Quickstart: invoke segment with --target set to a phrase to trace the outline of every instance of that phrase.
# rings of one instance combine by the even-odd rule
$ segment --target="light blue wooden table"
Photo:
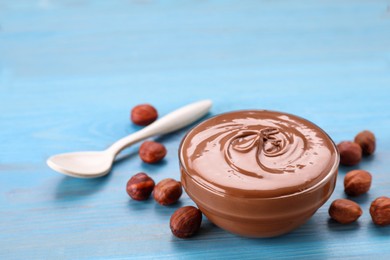
[[[390,2],[366,0],[316,1],[100,1],[0,0],[0,259],[99,259],[122,258],[241,258],[390,259],[390,227],[379,228],[372,224],[368,211],[371,201],[381,195],[390,196]],[[169,227],[169,217],[178,206],[194,204],[186,194],[178,204],[170,207],[159,206],[152,200],[141,202],[131,201],[125,191],[126,182],[135,172],[146,171],[157,181],[167,177],[179,178],[177,151],[179,143],[186,130],[158,138],[168,148],[168,157],[159,165],[143,165],[137,155],[137,146],[124,151],[125,158],[116,164],[109,176],[92,180],[75,179],[58,174],[47,167],[44,162],[50,155],[70,151],[103,149],[113,141],[137,130],[128,120],[130,107],[147,101],[157,107],[161,116],[187,103],[208,97],[215,102],[211,115],[238,109],[269,109],[290,112],[304,117],[323,127],[336,142],[353,138],[356,133],[369,128],[378,136],[377,154],[358,166],[373,173],[373,185],[369,193],[356,199],[365,212],[356,224],[342,226],[330,221],[327,212],[330,200],[305,225],[288,235],[271,239],[247,239],[232,235],[204,220],[200,233],[191,240],[179,240],[172,236]],[[341,168],[336,189],[331,199],[344,198],[342,179],[349,168]]]

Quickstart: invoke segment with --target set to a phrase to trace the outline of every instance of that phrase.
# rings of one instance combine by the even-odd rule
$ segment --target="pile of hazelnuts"
[[[356,165],[361,161],[363,156],[370,156],[374,153],[376,145],[376,139],[374,135],[371,131],[366,130],[357,134],[353,142],[351,141],[346,141],[342,142],[337,145],[340,155],[340,164],[347,166],[352,166]],[[341,224],[348,224],[356,221],[361,216],[363,212],[360,206],[352,200],[346,199],[337,199],[331,203],[329,210],[330,217]],[[348,196],[353,197],[361,195],[368,192],[371,186],[372,176],[368,171],[357,169],[348,172],[344,178],[344,191]],[[372,201],[369,211],[373,222],[377,225],[382,226],[390,225],[390,198],[382,196]]]
[[[155,185],[154,180],[144,172],[140,172],[131,177],[127,183],[126,190],[128,195],[134,200],[140,201],[147,200],[152,194],[155,201],[159,204],[165,206],[171,205],[177,202],[180,198],[182,194],[182,187],[181,182],[171,178],[164,179]],[[202,213],[198,208],[191,206],[185,206],[176,210],[171,217],[170,222],[170,229],[175,236],[181,238],[186,238],[191,236],[199,230],[202,219]],[[164,145],[160,143],[152,141],[144,141],[139,148],[139,156],[144,163],[153,164],[160,162],[166,155],[167,151]],[[150,124],[156,120],[158,116],[157,110],[152,106],[148,104],[142,104],[134,107],[131,112],[131,121],[135,124],[141,126],[145,126]]]

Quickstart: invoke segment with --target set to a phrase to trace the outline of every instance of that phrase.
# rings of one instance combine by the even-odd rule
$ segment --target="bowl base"
[[[302,225],[311,218],[315,211],[298,217],[294,217],[294,220],[289,219],[283,220],[280,219],[276,221],[268,221],[260,220],[260,221],[244,219],[234,219],[224,218],[220,216],[217,216],[206,209],[198,205],[199,208],[206,217],[213,223],[219,227],[233,234],[245,237],[254,238],[266,238],[279,236],[290,232]]]

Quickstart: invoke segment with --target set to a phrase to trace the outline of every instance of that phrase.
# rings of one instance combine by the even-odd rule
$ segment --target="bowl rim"
[[[284,112],[274,110],[260,109],[244,109],[242,110],[235,110],[217,114],[202,121],[198,123],[189,129],[181,141],[178,149],[179,165],[184,171],[187,176],[196,184],[215,194],[223,197],[238,198],[243,198],[249,200],[274,200],[292,197],[298,196],[315,190],[321,187],[329,181],[333,175],[333,174],[337,174],[340,160],[340,155],[337,146],[329,134],[316,124],[311,121],[299,116],[292,114]],[[312,124],[324,133],[328,137],[330,141],[333,146],[336,155],[334,163],[329,171],[325,177],[314,185],[304,190],[284,195],[273,197],[240,197],[225,193],[217,190],[205,184],[198,181],[189,174],[188,171],[183,162],[183,158],[182,149],[184,142],[187,138],[190,133],[196,128],[202,124],[219,116],[237,112],[271,112],[283,114],[288,116],[292,116]],[[183,171],[180,172],[183,174]]]

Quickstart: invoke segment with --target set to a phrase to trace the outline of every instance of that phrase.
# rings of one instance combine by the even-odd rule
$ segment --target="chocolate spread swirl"
[[[270,111],[238,111],[220,115],[209,119],[200,124],[189,132],[182,143],[180,156],[182,165],[195,181],[214,190],[241,197],[271,197],[292,194],[307,189],[322,180],[329,172],[333,166],[336,156],[336,150],[333,143],[323,130],[306,120],[292,115]]]

